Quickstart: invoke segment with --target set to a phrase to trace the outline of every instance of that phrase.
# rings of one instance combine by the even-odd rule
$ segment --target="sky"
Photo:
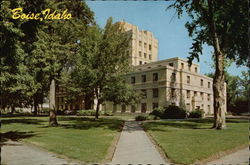
[[[156,39],[158,39],[158,60],[161,60],[174,57],[178,57],[186,59],[189,56],[190,48],[192,44],[192,38],[189,37],[186,29],[184,25],[190,19],[186,16],[184,16],[179,19],[175,13],[175,9],[167,10],[166,9],[170,2],[160,1],[87,1],[87,3],[90,8],[95,14],[95,19],[98,25],[103,28],[105,25],[108,18],[112,17],[114,22],[121,21],[123,20],[129,23],[137,26],[141,30],[146,30],[151,31]],[[203,47],[203,53],[200,58],[200,62],[196,61],[193,62],[200,64],[200,71],[202,74],[214,72],[212,65],[211,55],[213,51],[213,48],[205,45]],[[247,67],[238,67],[233,63],[228,70],[229,73],[233,75],[240,75],[242,70],[247,70]]]

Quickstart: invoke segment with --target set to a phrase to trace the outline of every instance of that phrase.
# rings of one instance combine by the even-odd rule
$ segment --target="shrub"
[[[135,119],[137,121],[142,121],[147,120],[147,116],[139,115],[140,116],[136,116]]]
[[[95,116],[96,112],[95,110],[81,110],[77,111],[77,114],[75,115],[80,116]]]
[[[200,110],[196,109],[196,110],[191,111],[188,117],[191,118],[202,118],[204,112],[202,111],[204,110]]]
[[[153,115],[157,117],[162,117],[162,116],[164,112],[164,108],[162,107],[157,107],[159,108],[155,108],[150,114],[151,115]]]
[[[174,105],[171,105],[167,107],[166,108],[162,116],[162,118],[167,119],[183,119],[187,117],[187,112],[183,109],[179,107]]]

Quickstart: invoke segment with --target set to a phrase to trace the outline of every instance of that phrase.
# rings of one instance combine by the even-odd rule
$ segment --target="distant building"
[[[126,82],[132,85],[136,91],[142,95],[143,97],[137,105],[117,105],[110,102],[105,102],[101,107],[104,111],[148,113],[159,106],[164,107],[168,105],[180,105],[185,106],[188,111],[196,109],[202,110],[207,114],[213,114],[213,79],[199,73],[200,71],[200,65],[193,63],[190,67],[186,60],[177,57],[158,61],[158,40],[154,38],[152,32],[137,29],[138,27],[123,21],[120,22],[128,33],[132,34],[132,38],[130,47],[127,51],[131,58],[131,64],[133,67],[133,72],[126,74]],[[95,103],[91,97],[79,97],[74,101],[69,102],[65,101],[66,93],[62,89],[58,88],[57,93],[57,100],[56,100],[58,109],[62,110],[67,109],[71,110],[84,109],[92,109],[95,107]],[[224,106],[226,110],[226,101]],[[225,97],[226,95],[226,89],[225,91]]]

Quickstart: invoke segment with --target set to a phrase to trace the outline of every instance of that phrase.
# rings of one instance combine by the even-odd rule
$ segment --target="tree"
[[[131,36],[125,32],[122,26],[118,23],[112,23],[112,18],[109,18],[103,31],[98,26],[89,27],[87,35],[80,41],[77,53],[72,60],[74,64],[69,72],[70,76],[69,81],[73,82],[72,83],[71,87],[75,85],[75,89],[86,95],[93,94],[94,98],[97,101],[96,106],[96,118],[100,117],[99,116],[99,112],[100,106],[104,101],[113,101],[117,103],[126,102],[126,103],[134,101],[134,93],[133,89],[127,86],[125,82],[125,75],[130,69],[129,61],[129,57],[126,52],[129,47]]]
[[[191,61],[195,58],[197,58],[199,62],[199,57],[202,53],[202,45],[205,43],[213,47],[214,48],[215,66],[215,74],[213,82],[214,104],[214,123],[213,128],[222,129],[226,127],[224,106],[225,100],[224,89],[224,82],[225,78],[224,71],[224,59],[227,58],[235,60],[237,64],[245,64],[249,66],[248,49],[248,40],[246,36],[248,36],[248,1],[244,0],[239,1],[237,0],[229,0],[225,1],[221,0],[177,0],[167,7],[170,8],[175,8],[180,18],[185,10],[192,21],[186,23],[186,27],[188,30],[190,37],[193,37],[193,43],[191,49],[189,60],[191,64]]]

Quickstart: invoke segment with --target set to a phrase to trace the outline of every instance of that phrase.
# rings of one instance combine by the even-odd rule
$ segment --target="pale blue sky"
[[[174,57],[180,57],[186,59],[192,43],[192,39],[188,37],[188,33],[184,26],[185,23],[188,19],[188,17],[183,17],[179,20],[174,10],[170,10],[166,11],[166,7],[168,6],[169,2],[161,1],[87,1],[87,3],[90,8],[95,14],[95,19],[98,25],[104,28],[106,21],[109,17],[113,17],[114,22],[124,20],[139,27],[139,29],[148,30],[153,32],[154,37],[158,39],[159,43],[159,47],[158,60],[161,60]],[[211,68],[212,61],[211,56],[213,49],[204,45],[203,54],[200,58],[200,62],[199,63],[201,67],[200,69],[203,74],[205,73],[214,72],[213,68]],[[241,70],[247,70],[247,67],[241,67],[239,68],[233,65],[229,68],[229,72],[234,75],[240,75]]]

